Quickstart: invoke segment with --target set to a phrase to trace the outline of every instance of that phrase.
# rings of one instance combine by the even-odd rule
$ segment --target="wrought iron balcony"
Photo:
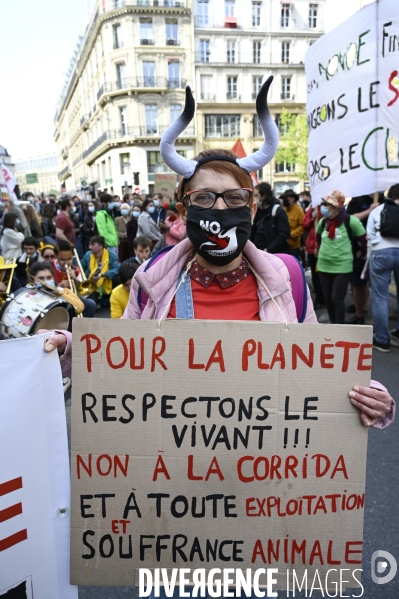
[[[216,94],[208,93],[201,93],[201,100],[207,100],[214,101],[216,98]]]
[[[239,92],[227,92],[226,96],[227,100],[240,100],[241,98],[241,96],[237,93]]]
[[[186,80],[184,79],[176,78],[172,78],[167,80],[167,88],[170,89],[176,89],[185,88],[186,86]]]
[[[166,45],[171,45],[176,46],[180,45],[180,40],[173,38],[167,38],[166,41]]]
[[[153,45],[155,44],[155,40],[150,38],[143,38],[141,39],[140,40],[140,45]]]
[[[58,178],[61,180],[65,178],[65,177],[70,171],[69,165],[66,167],[58,173]]]

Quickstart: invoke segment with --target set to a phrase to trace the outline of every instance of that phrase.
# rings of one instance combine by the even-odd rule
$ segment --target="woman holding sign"
[[[292,256],[276,256],[257,249],[249,240],[252,224],[256,211],[251,173],[262,168],[274,157],[278,144],[278,131],[267,105],[267,94],[272,80],[271,76],[263,85],[257,97],[256,108],[265,137],[262,147],[251,156],[240,159],[229,150],[210,150],[203,152],[194,160],[189,160],[176,153],[174,143],[194,117],[195,105],[190,88],[186,87],[186,102],[184,111],[163,135],[160,148],[165,163],[180,176],[177,210],[186,222],[187,238],[171,248],[164,248],[150,260],[141,265],[133,278],[129,301],[123,319],[195,318],[199,319],[273,321],[285,323],[317,323],[316,317],[301,266]],[[372,388],[356,387],[349,393],[351,402],[360,410],[360,416],[364,425],[382,428],[390,423],[394,416],[394,401],[384,387],[373,381]],[[65,377],[71,362],[71,336],[67,333],[53,335],[46,343],[45,350],[50,351],[58,347]]]

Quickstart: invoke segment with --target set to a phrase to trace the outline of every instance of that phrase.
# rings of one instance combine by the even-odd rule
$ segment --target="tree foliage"
[[[280,116],[280,143],[275,158],[276,163],[280,163],[295,164],[295,173],[299,178],[304,180],[308,178],[307,170],[308,156],[308,129],[307,125],[306,114],[297,114],[289,113],[285,107]]]

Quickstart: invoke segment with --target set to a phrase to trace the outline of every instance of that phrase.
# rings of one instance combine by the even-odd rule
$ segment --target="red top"
[[[65,270],[61,270],[61,269],[56,259],[55,259],[51,261],[51,262],[53,269],[54,280],[57,286],[62,281],[68,280],[67,274]],[[77,267],[73,265],[72,267],[77,277],[80,278],[80,269]]]
[[[72,221],[65,213],[61,211],[59,215],[57,216],[55,221],[56,229],[60,229],[64,234],[70,243],[75,244],[75,240],[76,236],[75,235],[74,226]]]
[[[195,319],[218,320],[252,320],[259,321],[259,302],[256,279],[244,260],[241,265],[234,270],[217,275],[208,271],[195,261],[188,273],[190,275]],[[175,299],[173,299],[169,313],[168,318],[176,318],[176,310]]]

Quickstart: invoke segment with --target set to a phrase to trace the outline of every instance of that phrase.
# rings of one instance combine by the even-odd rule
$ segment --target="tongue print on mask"
[[[237,250],[238,245],[236,231],[238,227],[234,227],[226,231],[221,230],[219,223],[213,221],[212,223],[201,221],[200,224],[201,228],[205,231],[209,240],[201,244],[200,249],[206,251],[211,255],[215,256],[222,255],[229,255]]]

